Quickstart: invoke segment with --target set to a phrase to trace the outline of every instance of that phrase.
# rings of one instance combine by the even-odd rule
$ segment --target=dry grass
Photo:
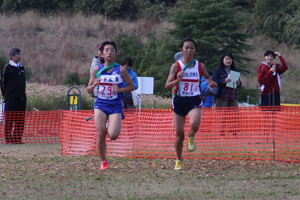
[[[124,33],[130,33],[134,30],[143,37],[142,40],[146,40],[145,37],[146,33],[151,31],[154,35],[159,36],[161,33],[162,25],[150,21],[142,20],[135,23],[124,21],[111,21],[106,19],[102,16],[98,15],[87,18],[79,14],[73,17],[65,16],[53,16],[43,17],[31,12],[21,15],[15,15],[11,17],[0,15],[1,46],[0,51],[2,55],[6,56],[9,49],[13,47],[17,47],[21,49],[23,54],[23,64],[32,71],[32,76],[31,81],[35,82],[56,84],[61,83],[64,79],[66,74],[73,71],[78,66],[78,73],[84,73],[89,72],[90,63],[94,55],[96,55],[96,45],[106,40],[113,40],[115,35],[122,29]]]
[[[32,83],[27,83],[26,87],[27,101],[27,111],[48,110],[55,110],[66,109],[68,92],[70,88],[69,86],[59,85],[55,85]],[[163,98],[158,96],[152,95],[142,95],[142,108],[170,108],[171,104],[171,98]],[[81,109],[84,110],[93,109],[93,105],[95,99],[88,94],[86,90],[86,86],[77,86],[81,94]],[[69,95],[73,95],[73,91],[74,93],[79,94],[76,88],[70,91]],[[63,109],[62,106],[62,96],[64,97]]]

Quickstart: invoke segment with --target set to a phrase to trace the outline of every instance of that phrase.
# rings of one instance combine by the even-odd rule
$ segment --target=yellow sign
[[[78,105],[78,96],[70,96],[70,105]]]
[[[282,106],[300,106],[300,104],[293,104],[285,103],[281,103]]]

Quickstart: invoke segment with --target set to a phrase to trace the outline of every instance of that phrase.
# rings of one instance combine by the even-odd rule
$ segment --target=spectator
[[[177,62],[183,59],[183,57],[184,57],[182,52],[177,52],[174,56],[175,62]]]
[[[121,65],[125,67],[134,84],[135,88],[135,90],[138,89],[138,82],[136,73],[132,70],[133,63],[132,59],[129,57],[124,57],[122,61],[121,60]],[[124,109],[134,109],[136,108],[134,104],[133,105],[132,93],[130,92],[126,93],[124,93],[124,99],[123,101],[124,105]],[[125,81],[123,84],[123,87],[127,87],[127,83]]]
[[[6,144],[24,144],[22,141],[25,120],[26,100],[26,91],[25,70],[24,66],[20,63],[22,55],[20,49],[16,48],[12,48],[9,52],[9,56],[10,60],[9,63],[4,66],[2,74],[1,83],[1,88],[2,94],[5,100],[5,138]]]
[[[212,96],[207,96],[205,93],[206,89],[208,85],[208,83],[206,81],[204,76],[202,76],[201,81],[202,82],[201,85],[202,101],[203,102],[202,107],[212,107],[214,103],[214,97]],[[208,71],[209,76],[212,76],[213,74],[213,72],[212,71]]]
[[[227,52],[227,53],[223,54],[220,61],[218,66],[215,70],[213,74],[212,78],[218,85],[219,90],[217,95],[215,98],[215,103],[216,107],[238,107],[238,98],[237,89],[235,88],[226,87],[226,84],[232,80],[228,78],[231,70],[236,71],[237,71],[236,68],[233,56],[231,53]],[[242,83],[240,79],[235,82],[238,87],[241,87]]]
[[[270,51],[272,50],[268,50],[264,53],[264,57],[265,61],[258,67],[257,72],[257,79],[260,84],[261,96],[261,106],[269,106],[273,105],[273,94],[274,96],[274,106],[280,106],[280,87],[281,89],[280,75],[284,73],[288,68],[287,64],[285,60],[280,54],[281,53]],[[273,64],[273,60],[275,59],[275,56],[278,56],[280,60],[281,64]]]
[[[95,56],[92,61],[92,63],[90,69],[90,75],[92,75],[93,69],[104,63],[104,59],[103,58],[100,50],[101,46],[102,45],[97,45],[97,52],[98,56]],[[97,96],[97,91],[98,87],[95,87],[93,92],[90,94],[91,96],[96,98]]]

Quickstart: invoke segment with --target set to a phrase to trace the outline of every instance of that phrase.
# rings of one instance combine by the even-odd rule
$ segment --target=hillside
[[[65,78],[66,74],[76,71],[80,74],[89,73],[89,69],[91,61],[96,52],[96,45],[105,40],[113,40],[122,28],[124,33],[128,34],[135,30],[143,42],[147,42],[146,34],[151,33],[159,38],[167,28],[171,28],[171,24],[163,23],[159,24],[152,21],[142,20],[135,22],[122,21],[118,20],[114,21],[107,20],[103,16],[97,15],[89,17],[85,17],[79,14],[75,16],[71,17],[63,15],[43,17],[32,12],[28,12],[25,14],[10,16],[0,15],[0,29],[1,33],[0,38],[1,43],[0,50],[0,57],[6,57],[10,48],[17,47],[21,49],[23,54],[23,63],[27,69],[31,72],[30,82],[57,84],[61,84]],[[265,50],[270,49],[280,52],[287,61],[290,68],[282,77],[282,102],[291,103],[300,103],[300,89],[298,85],[298,79],[300,75],[300,67],[296,64],[300,62],[299,51],[289,49],[286,45],[278,44],[274,41],[263,36],[257,35],[248,42],[253,46],[253,51],[247,55],[255,61],[249,63],[237,64],[238,67],[251,66],[251,74],[245,74],[242,78],[243,85],[247,88],[254,89],[259,93],[259,86],[256,79],[256,68],[263,60],[263,54]]]

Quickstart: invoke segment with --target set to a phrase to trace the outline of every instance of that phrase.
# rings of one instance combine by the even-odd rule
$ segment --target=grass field
[[[25,144],[23,145],[0,145],[0,186],[1,190],[0,199],[296,199],[300,199],[300,164],[268,161],[239,161],[217,160],[184,160],[184,171],[173,171],[175,160],[167,159],[140,159],[111,157],[108,159],[110,166],[109,170],[100,171],[100,158],[92,156],[60,156],[60,144]]]

